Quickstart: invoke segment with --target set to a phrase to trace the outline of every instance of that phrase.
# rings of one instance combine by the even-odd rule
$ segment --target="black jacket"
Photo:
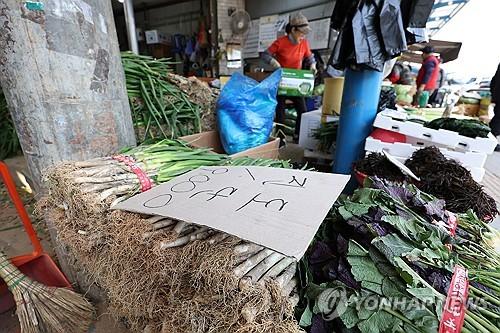
[[[331,19],[331,27],[340,32],[328,63],[337,69],[344,69],[349,66],[373,69],[382,72],[385,62],[397,56],[407,49],[404,28],[399,4],[399,0],[337,0]]]
[[[490,86],[491,93],[492,97],[492,102],[499,103],[500,103],[500,63],[495,74],[491,81]]]

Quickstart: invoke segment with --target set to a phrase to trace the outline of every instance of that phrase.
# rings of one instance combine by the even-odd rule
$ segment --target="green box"
[[[278,95],[291,96],[311,96],[314,88],[314,75],[312,71],[308,70],[302,70],[283,68],[282,71],[282,78],[278,90]]]

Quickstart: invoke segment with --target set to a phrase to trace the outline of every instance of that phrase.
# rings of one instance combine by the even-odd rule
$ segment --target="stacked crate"
[[[374,123],[374,127],[395,133],[399,136],[404,135],[405,141],[392,143],[383,141],[371,136],[366,140],[365,147],[366,152],[380,152],[385,151],[401,160],[407,160],[418,149],[425,147],[432,146],[437,146],[447,158],[454,159],[470,171],[475,180],[479,182],[483,179],[485,172],[484,166],[488,155],[494,152],[497,142],[496,138],[490,133],[487,138],[471,138],[460,135],[456,132],[445,130],[436,130],[425,127],[422,124],[410,121],[404,119],[404,114],[385,111],[378,114]]]

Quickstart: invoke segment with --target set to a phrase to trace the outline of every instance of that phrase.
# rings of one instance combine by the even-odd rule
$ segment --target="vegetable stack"
[[[180,141],[165,140],[152,145],[144,145],[122,153],[130,159],[118,156],[81,162],[70,162],[55,167],[46,177],[49,195],[41,208],[53,220],[61,242],[66,245],[78,263],[107,294],[113,315],[126,318],[134,330],[177,332],[253,332],[298,332],[299,328],[293,317],[293,305],[298,302],[295,260],[263,247],[202,226],[173,220],[158,216],[145,216],[127,212],[110,210],[110,206],[141,190],[144,184],[130,168],[131,163],[142,170],[155,185],[203,165],[251,165],[273,167],[290,167],[289,162],[263,159],[239,158],[233,159],[201,149],[192,149]]]
[[[401,182],[405,180],[412,182],[421,190],[446,201],[447,207],[450,211],[457,213],[464,213],[471,209],[480,218],[484,221],[492,221],[498,213],[497,205],[494,199],[484,191],[483,187],[475,181],[470,172],[456,161],[446,158],[437,147],[432,146],[417,150],[404,164],[422,180],[416,183],[412,178],[408,178],[383,155],[379,153],[371,153],[354,165],[356,170],[369,176],[377,176],[388,180]]]
[[[426,124],[425,127],[438,130],[441,129],[453,131],[458,133],[461,135],[473,138],[479,137],[480,138],[486,138],[491,131],[490,127],[484,123],[478,120],[474,119],[467,119],[445,118],[438,118]]]
[[[420,189],[441,199],[446,200],[447,207],[450,211],[458,213],[464,213],[471,208],[481,219],[487,221],[492,221],[498,213],[498,211],[495,200],[484,191],[483,187],[474,180],[470,172],[454,160],[448,159],[435,147],[426,147],[415,152],[404,164],[422,179],[418,185]]]
[[[316,140],[318,140],[318,150],[324,152],[329,152],[336,141],[337,134],[339,125],[338,121],[331,122],[321,123],[320,127],[313,131],[313,135]]]
[[[99,202],[104,202],[111,197],[116,198],[116,202],[124,199],[129,195],[146,190],[156,184],[167,181],[177,176],[202,166],[220,165],[225,162],[226,156],[212,153],[210,149],[198,148],[192,148],[182,141],[166,139],[151,145],[142,145],[124,152],[124,154],[111,157],[107,157],[78,162],[70,162],[60,165],[49,172],[47,181],[57,182],[59,186],[53,190],[53,194],[59,193],[63,197],[74,191],[74,186],[78,187],[78,192],[87,196],[92,195]],[[139,177],[140,173],[144,177]]]
[[[125,73],[127,91],[131,108],[138,141],[143,142],[150,139],[172,138],[201,132],[201,125],[200,106],[190,101],[189,96],[175,85],[166,80],[173,62],[168,59],[154,59],[148,56],[136,55],[130,52],[123,52],[122,61]]]
[[[489,238],[494,233],[471,212],[459,217],[458,228],[454,228],[449,215],[445,210],[444,202],[420,191],[415,186],[394,186],[374,178],[371,188],[358,189],[350,198],[339,200],[333,220],[326,224],[302,265],[308,272],[301,277],[310,285],[305,292],[304,309],[301,319],[302,326],[310,326],[311,333],[330,332],[347,328],[367,332],[437,332],[442,319],[443,311],[456,265],[461,263],[468,271],[470,281],[468,306],[465,312],[465,322],[461,332],[500,332],[500,291],[498,287],[499,263],[500,256],[489,243]]]

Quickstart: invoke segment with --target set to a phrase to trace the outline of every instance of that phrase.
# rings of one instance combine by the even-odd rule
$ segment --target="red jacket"
[[[417,89],[420,85],[425,84],[425,90],[430,91],[434,90],[439,87],[437,87],[437,82],[439,75],[440,70],[439,67],[439,60],[435,56],[431,55],[425,59],[419,71],[416,82],[417,84]]]

